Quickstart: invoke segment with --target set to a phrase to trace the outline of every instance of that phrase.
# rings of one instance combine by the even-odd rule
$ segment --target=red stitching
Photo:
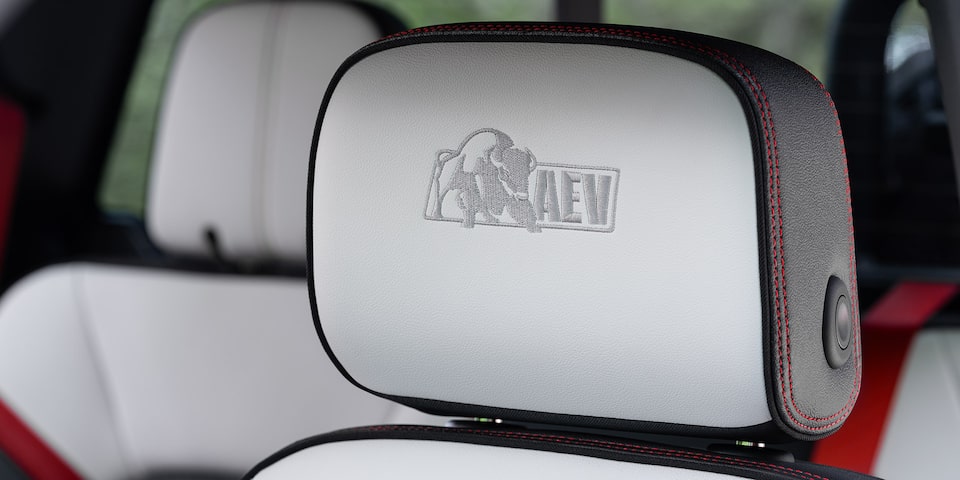
[[[594,447],[627,452],[702,461],[749,468],[755,468],[771,472],[775,472],[806,480],[829,480],[824,477],[816,474],[784,466],[757,461],[746,458],[716,455],[704,452],[686,451],[638,444],[634,444],[605,440],[572,437],[554,434],[469,429],[465,428],[441,428],[425,426],[386,426],[367,427],[363,429],[374,432],[393,431],[405,431],[467,433],[475,435],[490,436],[523,440],[558,443],[581,446]]]
[[[849,234],[848,238],[849,248],[849,273],[851,281],[851,289],[852,305],[858,306],[858,292],[855,253],[855,242],[851,195],[847,154],[840,120],[832,97],[824,85],[809,72],[807,72],[817,83],[827,100],[834,116],[841,150],[845,188],[845,194],[848,210],[848,218]],[[861,348],[859,340],[859,308],[854,308],[855,330],[855,355],[856,367],[855,386],[852,396],[858,396],[861,379]]]
[[[770,202],[772,261],[774,296],[774,306],[776,311],[778,372],[780,379],[780,395],[789,419],[799,428],[813,432],[829,429],[839,424],[852,409],[859,389],[860,373],[860,357],[859,334],[855,333],[856,378],[855,387],[843,408],[830,416],[818,417],[805,414],[795,400],[792,370],[789,317],[787,303],[783,233],[782,199],[780,187],[779,151],[769,101],[756,76],[739,60],[720,50],[666,35],[618,28],[557,25],[470,24],[466,25],[446,25],[418,28],[385,37],[380,41],[423,33],[469,31],[548,32],[611,35],[671,44],[708,55],[723,63],[742,79],[753,96],[762,120],[769,176],[768,194]],[[852,208],[848,221],[851,229],[850,246],[850,263],[854,302],[856,302],[856,284],[852,232]],[[837,118],[838,131],[843,152],[844,170],[849,208],[849,183],[846,165],[846,153]],[[794,411],[804,419],[817,423],[837,419],[822,426],[807,426],[794,417]],[[829,101],[835,116],[836,112],[833,102],[825,88],[817,81]],[[783,359],[785,355],[787,364],[785,381]],[[859,324],[859,315],[855,314],[855,319]]]
[[[723,52],[710,48],[715,53],[714,57],[719,59],[748,79],[748,85],[758,105],[764,125],[764,137],[767,148],[767,155],[774,162],[768,162],[769,176],[769,189],[771,216],[771,236],[774,259],[774,267],[775,309],[777,313],[777,326],[778,370],[781,380],[780,388],[781,397],[785,404],[787,397],[785,383],[789,388],[790,404],[802,418],[815,422],[827,421],[842,417],[834,421],[818,427],[805,426],[797,420],[790,409],[786,409],[788,415],[795,425],[813,431],[829,429],[843,421],[844,417],[852,409],[858,388],[854,388],[843,409],[827,417],[816,417],[804,413],[796,403],[792,378],[792,355],[790,343],[789,315],[787,304],[785,266],[783,240],[783,222],[780,184],[779,151],[768,98],[756,78],[749,69],[736,59]],[[787,359],[787,382],[783,381],[784,376],[783,361],[784,351]],[[784,344],[781,337],[786,339]]]

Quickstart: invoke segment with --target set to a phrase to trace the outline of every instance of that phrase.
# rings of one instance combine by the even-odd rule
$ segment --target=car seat
[[[308,279],[316,330],[334,365],[357,387],[428,413],[479,418],[450,428],[415,425],[360,426],[306,438],[265,459],[247,475],[247,479],[352,478],[656,478],[855,479],[865,475],[799,461],[762,445],[792,439],[815,440],[838,430],[856,403],[861,374],[855,252],[843,138],[830,95],[808,71],[771,53],[731,41],[669,30],[580,24],[489,23],[424,27],[378,41],[350,56],[329,84],[316,125],[308,202]],[[641,433],[718,439],[711,449],[698,450],[636,440]]]

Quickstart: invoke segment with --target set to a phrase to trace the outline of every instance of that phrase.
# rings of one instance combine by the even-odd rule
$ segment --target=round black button
[[[825,295],[822,322],[822,333],[823,349],[827,363],[831,368],[836,369],[842,368],[849,361],[853,349],[851,345],[854,339],[853,305],[848,291],[844,283],[837,276],[831,276],[828,280]]]
[[[845,350],[849,345],[853,327],[852,324],[851,310],[849,302],[845,296],[840,296],[837,302],[836,308],[835,319],[836,337],[837,343],[841,350]]]

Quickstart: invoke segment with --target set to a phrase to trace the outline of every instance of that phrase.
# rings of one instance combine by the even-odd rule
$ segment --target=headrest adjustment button
[[[823,314],[823,347],[826,360],[831,368],[838,369],[844,366],[850,358],[852,350],[850,346],[854,332],[853,313],[849,293],[844,282],[835,276],[831,276],[827,284]]]

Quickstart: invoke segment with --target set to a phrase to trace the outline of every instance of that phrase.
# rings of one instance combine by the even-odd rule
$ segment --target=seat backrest
[[[333,368],[316,370],[326,356],[314,339],[305,278],[190,271],[84,262],[51,266],[29,276],[11,288],[0,303],[0,399],[82,477],[101,479],[139,478],[149,474],[223,472],[236,477],[268,453],[316,430],[401,420],[412,411],[352,388]],[[168,254],[244,265],[282,262],[299,266],[304,262],[305,198],[309,147],[322,89],[344,58],[357,48],[395,29],[388,16],[377,9],[339,2],[245,2],[218,7],[198,17],[185,32],[176,52],[158,125],[146,220],[152,237]]]
[[[960,331],[955,328],[925,330],[914,338],[903,368],[888,417],[875,419],[882,428],[881,442],[875,448],[876,457],[872,469],[877,475],[890,480],[921,478],[934,480],[955,478],[960,468],[960,461],[956,454],[960,446],[960,399],[957,388],[960,382]]]
[[[465,24],[421,28],[387,38],[356,52],[335,75],[324,98],[313,147],[307,243],[312,309],[323,345],[340,372],[358,387],[427,412],[491,419],[459,428],[392,426],[350,429],[297,442],[261,463],[247,478],[379,477],[390,471],[404,478],[447,478],[454,467],[460,477],[641,478],[866,478],[859,475],[781,458],[764,449],[728,447],[738,455],[675,448],[614,438],[642,432],[764,442],[821,438],[839,429],[857,401],[861,371],[854,242],[843,142],[834,107],[820,81],[797,65],[760,49],[711,37],[657,29],[555,24]]]
[[[229,259],[303,261],[305,184],[312,125],[323,92],[316,87],[329,79],[343,60],[354,50],[397,28],[384,11],[340,2],[257,2],[223,6],[203,15],[183,35],[168,82],[155,148],[145,220],[151,237],[164,251],[211,257],[210,234],[215,235],[219,254]]]

